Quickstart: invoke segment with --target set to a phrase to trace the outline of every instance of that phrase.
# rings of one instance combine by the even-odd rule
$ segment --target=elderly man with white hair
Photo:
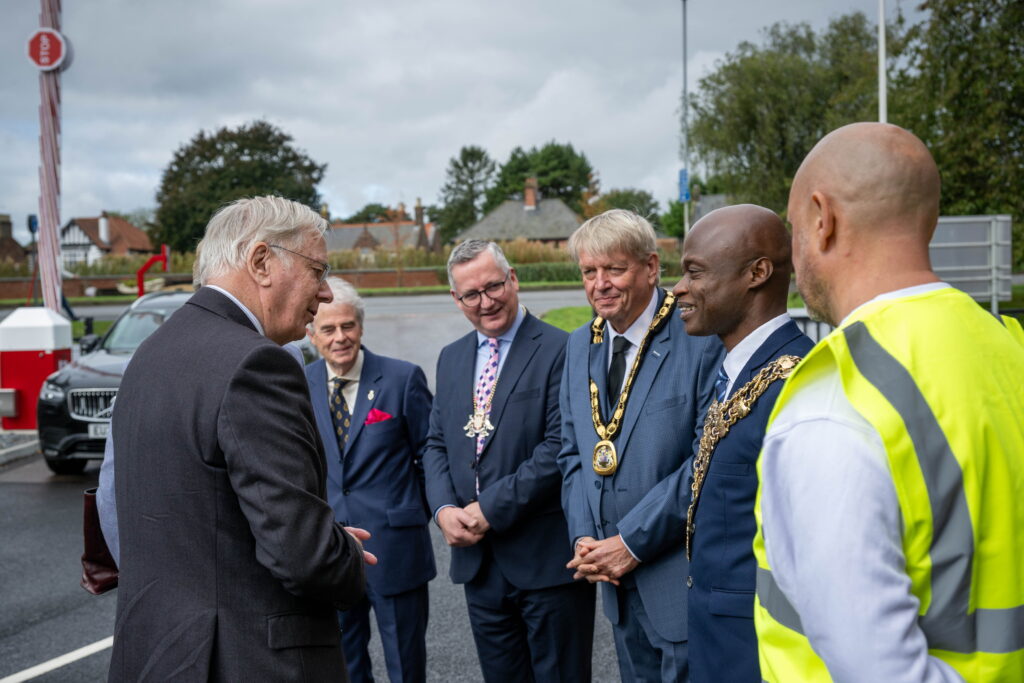
[[[336,612],[358,603],[364,595],[364,555],[357,537],[366,539],[364,530],[344,530],[325,501],[326,463],[301,366],[281,345],[301,338],[320,305],[332,301],[326,278],[325,220],[307,207],[279,197],[241,199],[220,209],[207,226],[195,270],[201,289],[139,347],[124,373],[113,415],[112,446],[117,453],[115,485],[120,543],[120,585],[109,680],[346,680]]]

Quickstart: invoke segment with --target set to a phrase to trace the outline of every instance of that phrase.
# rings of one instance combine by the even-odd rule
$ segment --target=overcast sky
[[[155,191],[173,152],[199,132],[265,118],[295,137],[293,143],[328,168],[319,189],[334,216],[346,216],[369,202],[435,204],[448,160],[467,144],[481,145],[500,163],[515,145],[527,147],[550,141],[571,142],[599,172],[602,188],[635,187],[650,191],[663,203],[675,194],[679,159],[679,103],[682,86],[681,0],[426,0],[171,0],[64,0],[63,32],[74,44],[74,63],[63,73],[62,224],[72,217],[155,206]],[[11,213],[18,239],[26,241],[25,218],[38,207],[38,75],[26,56],[26,40],[38,26],[38,0],[0,0],[0,213]],[[742,40],[759,41],[759,30],[775,21],[806,22],[819,29],[834,17],[857,9],[876,20],[878,0],[688,0],[690,86]],[[887,0],[890,17],[898,0]],[[916,4],[902,0],[904,12]]]

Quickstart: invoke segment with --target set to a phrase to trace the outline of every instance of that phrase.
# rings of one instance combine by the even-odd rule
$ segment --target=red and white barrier
[[[23,307],[17,309],[0,323],[0,387],[6,392],[14,390],[14,415],[2,417],[2,428],[7,429],[37,429],[36,404],[40,390],[46,377],[71,362],[72,331],[70,323],[61,315],[43,307]]]

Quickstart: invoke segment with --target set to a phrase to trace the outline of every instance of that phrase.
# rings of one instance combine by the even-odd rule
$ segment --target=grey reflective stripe
[[[776,583],[770,571],[759,566],[756,570],[756,591],[758,599],[774,620],[784,626],[798,633],[803,634],[802,625],[799,615]]]
[[[1003,653],[1024,648],[1024,606],[1002,610],[977,610],[969,615],[970,591],[974,545],[973,531],[963,485],[961,468],[933,412],[907,369],[876,341],[862,322],[854,322],[843,330],[857,370],[885,397],[902,418],[915,450],[929,496],[932,516],[932,543],[929,553],[932,565],[932,599],[927,611],[918,621],[931,648],[962,653],[982,652]]]

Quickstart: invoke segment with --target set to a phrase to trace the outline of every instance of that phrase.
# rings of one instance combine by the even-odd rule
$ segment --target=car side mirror
[[[97,334],[85,334],[79,340],[79,345],[82,354],[86,354],[91,352],[96,349],[101,339]]]

